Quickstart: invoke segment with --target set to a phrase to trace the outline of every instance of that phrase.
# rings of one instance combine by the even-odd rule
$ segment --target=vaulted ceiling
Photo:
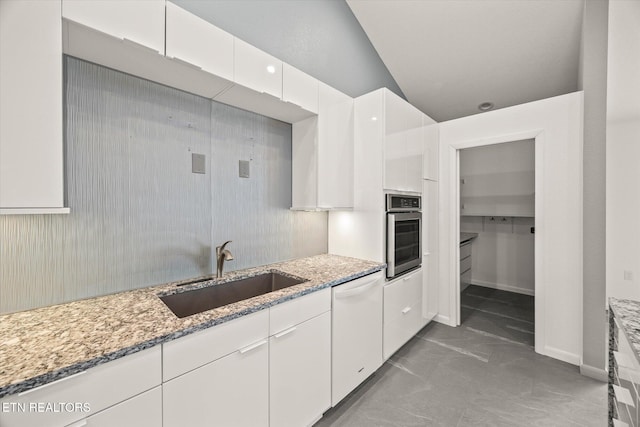
[[[584,0],[346,0],[349,6],[393,77],[409,101],[438,122],[479,113],[478,105],[484,102],[492,102],[496,109],[577,91],[578,84]]]

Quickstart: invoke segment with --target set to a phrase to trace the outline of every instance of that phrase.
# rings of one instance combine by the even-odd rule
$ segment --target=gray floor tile
[[[338,405],[327,412],[315,427],[379,427],[428,426],[464,427],[471,426],[511,427],[524,426],[604,426],[607,420],[607,384],[581,376],[577,367],[536,353],[533,349],[534,339],[533,329],[534,309],[534,297],[470,285],[461,297],[464,305],[462,326],[454,328],[432,322],[389,359],[373,376]]]

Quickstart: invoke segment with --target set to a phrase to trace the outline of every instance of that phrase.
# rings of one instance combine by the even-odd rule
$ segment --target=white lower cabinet
[[[332,406],[336,405],[382,365],[382,290],[384,279],[382,273],[377,273],[337,286],[333,287],[332,302]]]
[[[386,360],[417,333],[422,328],[422,269],[416,272],[410,273],[386,284],[384,288],[383,347],[383,355]]]
[[[171,380],[163,384],[163,427],[201,426],[256,427],[269,425],[269,389],[268,366],[269,360],[268,341],[265,339]]]
[[[329,311],[318,316],[270,337],[270,427],[299,427],[312,425],[331,405],[331,315]]]
[[[331,385],[331,289],[325,289],[169,342],[163,345],[163,362],[164,382],[162,387],[163,427],[201,426],[248,427],[270,426],[275,427],[293,427],[310,426],[330,407]]]
[[[67,427],[111,427],[115,426],[122,427],[155,427],[162,426],[162,388],[159,386],[153,389],[125,401],[78,422],[72,424]]]
[[[161,381],[161,352],[158,346],[95,367],[71,376],[44,385],[40,387],[0,399],[0,427],[19,427],[42,426],[52,427],[72,425],[93,425],[88,423],[94,416],[98,419],[110,416],[99,411],[115,409],[121,404],[127,407],[126,411],[132,419],[143,419],[148,416],[153,418],[162,411],[159,400],[155,406],[151,403],[143,407],[131,406],[129,402],[142,393],[160,385]],[[146,425],[142,424],[111,423],[118,426],[135,425]],[[123,413],[116,409],[114,419]]]

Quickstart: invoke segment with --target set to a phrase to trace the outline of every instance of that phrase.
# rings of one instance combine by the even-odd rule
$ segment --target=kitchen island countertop
[[[638,363],[640,363],[640,302],[637,301],[613,298],[609,298],[609,306],[613,311],[622,331],[623,331],[628,340],[631,345]]]
[[[0,315],[0,397],[26,391],[110,361],[180,337],[278,304],[324,288],[333,286],[383,269],[386,264],[329,254],[325,254],[226,273],[221,280],[205,275],[206,282],[177,287],[186,280],[26,311]],[[265,273],[273,270],[306,279],[304,283],[179,319],[158,297],[182,291],[200,288]]]

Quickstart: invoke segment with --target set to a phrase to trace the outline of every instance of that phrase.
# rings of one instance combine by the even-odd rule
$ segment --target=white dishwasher
[[[382,322],[383,310],[382,306],[384,277],[382,271],[333,287],[332,292],[332,406],[334,406],[382,365]]]

